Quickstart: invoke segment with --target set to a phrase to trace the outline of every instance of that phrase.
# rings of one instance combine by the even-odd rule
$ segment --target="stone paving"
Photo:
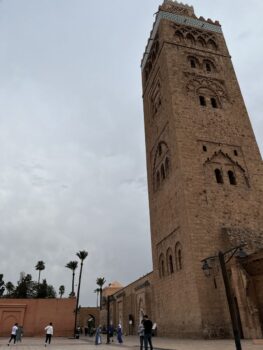
[[[86,337],[82,337],[79,340],[63,338],[58,338],[54,337],[52,340],[52,344],[47,346],[46,349],[61,350],[114,350],[132,348],[135,350],[139,349],[138,345],[139,337],[132,336],[124,337],[124,342],[121,346],[115,342],[108,345],[106,344],[106,338],[103,336],[103,343],[95,347],[93,338]],[[153,337],[153,342],[154,350],[235,350],[235,345],[233,340],[197,340],[177,339]],[[45,349],[44,344],[44,338],[28,338],[24,337],[22,343],[20,342],[14,345],[12,343],[8,348],[7,344],[8,338],[0,338],[0,349],[12,349],[16,348],[19,350],[36,350]],[[246,340],[242,342],[242,350],[263,350],[263,340]]]

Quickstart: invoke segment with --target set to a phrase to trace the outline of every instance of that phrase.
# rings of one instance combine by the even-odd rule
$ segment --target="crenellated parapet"
[[[221,25],[220,25],[219,21],[213,21],[210,19],[206,19],[202,16],[198,18],[195,14],[193,6],[186,5],[178,2],[175,0],[164,0],[163,4],[159,6],[155,21],[146,46],[145,52],[142,59],[141,64],[142,71],[144,68],[146,63],[153,45],[155,43],[154,40],[159,27],[160,22],[163,20],[168,20],[175,23],[175,25],[181,25],[191,27],[196,29],[205,30],[216,33],[222,33]]]

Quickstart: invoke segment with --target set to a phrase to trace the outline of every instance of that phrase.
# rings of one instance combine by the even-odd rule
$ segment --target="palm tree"
[[[10,281],[6,283],[5,286],[7,292],[7,296],[9,296],[13,293],[15,288],[12,282],[11,283]]]
[[[81,262],[79,277],[79,281],[78,285],[77,296],[76,304],[75,317],[74,334],[75,334],[77,321],[77,313],[79,305],[79,299],[80,291],[81,281],[83,265],[83,261],[85,260],[88,255],[88,252],[84,250],[76,253]]]
[[[66,267],[72,270],[72,290],[70,294],[71,297],[74,297],[75,296],[74,287],[75,274],[75,270],[76,270],[78,266],[78,262],[76,261],[71,261],[64,267]]]
[[[41,271],[45,269],[45,263],[42,261],[38,261],[35,267],[35,269],[39,271],[38,282],[38,286],[40,283],[40,277]]]
[[[100,292],[100,289],[98,288],[97,287],[94,291],[94,293],[97,293],[97,300],[96,305],[98,308],[98,296]]]
[[[62,297],[65,292],[65,286],[63,285],[62,284],[59,288],[60,299],[61,297],[62,299]]]
[[[106,281],[104,277],[102,278],[97,278],[96,283],[99,287],[100,295],[100,310],[102,307],[102,288]]]

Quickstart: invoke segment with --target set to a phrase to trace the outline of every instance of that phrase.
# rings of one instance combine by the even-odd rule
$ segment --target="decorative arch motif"
[[[160,278],[164,278],[166,274],[165,264],[165,260],[164,255],[162,252],[159,257],[159,276]]]
[[[180,242],[177,242],[175,246],[175,265],[176,271],[178,271],[182,270],[183,266],[183,259],[182,250],[182,246]]]
[[[168,248],[166,254],[167,271],[169,275],[174,273],[174,264],[173,253],[171,248]]]
[[[170,168],[170,154],[168,146],[166,142],[162,141],[160,141],[157,146],[155,152],[153,163],[153,178],[154,190],[157,191],[165,180],[169,177],[171,169]]]
[[[144,75],[146,82],[148,79],[154,64],[159,51],[159,42],[158,33],[157,33],[152,46],[151,49],[150,53],[148,57],[146,65],[144,69]]]
[[[206,77],[194,74],[184,73],[191,77],[186,87],[188,93],[192,93],[196,95],[199,101],[200,105],[205,106],[209,106],[213,108],[221,108],[224,101],[229,100],[224,86],[222,82],[216,79],[213,79],[209,77]]]
[[[194,75],[189,81],[187,85],[187,91],[196,93],[199,89],[207,89],[213,92],[221,99],[228,99],[227,94],[225,88],[221,82],[215,79],[212,79],[208,77],[198,76],[199,75]]]
[[[175,40],[178,42],[185,42],[191,46],[195,46],[200,48],[204,48],[209,50],[216,51],[218,50],[218,46],[217,41],[214,34],[209,32],[205,32],[197,29],[197,28],[181,25],[175,23],[171,24],[175,31]]]
[[[175,261],[176,271],[178,271],[182,270],[183,266],[182,248],[182,246],[180,242],[177,242],[175,246]]]
[[[244,184],[248,187],[250,187],[249,180],[245,170],[239,163],[231,158],[228,153],[224,153],[221,149],[216,152],[204,162],[204,166],[212,165],[212,168],[214,172],[215,179],[218,184],[227,184],[237,186],[239,182]]]

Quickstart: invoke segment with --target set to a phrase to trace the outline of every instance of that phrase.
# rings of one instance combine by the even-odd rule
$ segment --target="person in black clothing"
[[[150,319],[149,320],[147,315],[144,315],[143,319],[144,331],[144,342],[145,350],[148,350],[148,344],[149,342],[150,350],[153,350],[152,341],[151,342],[152,334],[152,328],[153,324],[151,320]]]

